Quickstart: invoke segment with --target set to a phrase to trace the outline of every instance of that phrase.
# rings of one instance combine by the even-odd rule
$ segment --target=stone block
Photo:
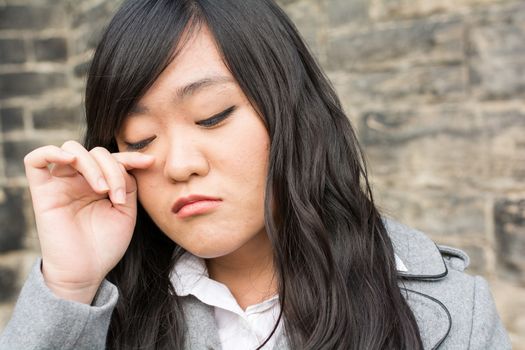
[[[23,108],[0,108],[1,123],[1,127],[3,132],[9,132],[15,130],[21,130],[24,128],[23,113]]]
[[[354,22],[364,22],[369,19],[368,12],[369,4],[369,0],[354,0],[350,1],[346,0],[326,0],[326,5],[330,26],[335,26],[342,25]]]
[[[14,177],[25,176],[25,170],[23,160],[26,154],[35,149],[43,145],[45,143],[42,141],[30,140],[19,140],[15,141],[5,141],[3,144],[3,153],[5,165],[6,177]]]
[[[0,39],[0,64],[13,63],[22,63],[26,61],[26,54],[24,41],[19,39]]]
[[[485,275],[487,271],[486,267],[487,261],[485,255],[485,249],[481,247],[472,245],[458,245],[457,247],[465,251],[470,259],[470,263],[466,271],[468,273],[472,275]]]
[[[525,252],[525,199],[501,198],[495,203],[494,208],[495,233],[498,246],[497,255],[498,253],[498,261],[501,275],[521,283],[525,283],[525,255],[522,253]]]
[[[3,195],[0,201],[0,225],[2,229],[0,232],[0,252],[5,252],[15,250],[23,249],[23,241],[27,228],[27,222],[24,213],[25,202],[27,201],[28,195],[26,188],[3,188]]]
[[[302,0],[276,0],[276,2],[279,6],[283,7],[293,3],[299,2]]]
[[[5,267],[0,267],[0,303],[9,302],[14,300],[18,291],[16,287],[17,277],[16,271],[12,269]]]
[[[36,129],[59,129],[76,130],[81,127],[82,120],[82,116],[80,107],[55,107],[33,111],[33,124]]]
[[[361,119],[361,138],[364,144],[369,147],[385,145],[389,147],[405,144],[411,141],[432,137],[441,134],[447,134],[451,136],[464,137],[468,138],[473,137],[480,131],[481,121],[475,116],[473,112],[458,105],[450,105],[446,107],[429,108],[422,107],[418,109],[414,108],[409,108],[369,109],[364,111]]]
[[[91,27],[81,30],[77,30],[73,36],[72,47],[72,51],[74,55],[78,55],[83,54],[88,51],[94,50],[98,44],[101,38],[102,34],[103,24],[106,21],[99,21]]]
[[[37,30],[46,28],[58,28],[64,25],[63,13],[59,12],[59,6],[37,6],[27,4],[29,5],[12,5],[0,6],[0,30],[5,29]]]
[[[38,61],[63,61],[67,60],[67,43],[65,38],[50,38],[48,39],[34,40],[35,56]]]
[[[398,102],[403,99],[413,101],[431,102],[454,101],[463,100],[466,95],[466,90],[467,82],[463,74],[463,68],[459,65],[413,67],[409,69],[397,70],[391,70],[350,74],[350,79],[346,82],[350,85],[345,89],[346,95],[353,99],[376,101],[380,103],[387,101],[394,101]]]
[[[464,60],[464,40],[465,24],[459,19],[451,19],[446,21],[440,21],[420,20],[407,22],[394,26],[372,28],[358,33],[334,36],[328,39],[327,46],[327,68],[335,70],[366,70],[382,68],[395,68],[432,63],[458,64]]]
[[[372,18],[376,20],[384,20],[408,18],[421,17],[444,13],[456,12],[462,8],[501,2],[501,0],[456,0],[452,1],[434,0],[371,0],[371,10],[370,10]]]
[[[91,61],[86,61],[78,64],[73,68],[74,76],[78,78],[85,77],[89,69],[89,68]]]
[[[373,176],[386,186],[407,188],[407,187],[451,189],[455,187],[472,188],[487,181],[485,153],[481,146],[485,140],[480,130],[480,119],[472,112],[458,105],[453,105],[446,108],[442,107],[436,108],[373,109],[363,110],[363,114],[359,119],[360,140],[364,147]]]
[[[320,38],[326,24],[326,18],[324,10],[323,12],[319,2],[311,1],[298,1],[291,4],[286,7],[286,12],[298,29],[301,35],[315,56],[319,59],[321,56]]]
[[[507,22],[490,23],[482,26],[476,26],[470,31],[471,47],[470,52],[470,83],[477,92],[485,99],[492,99],[513,98],[517,95],[525,95],[525,62],[523,58],[525,54],[525,26],[522,22],[515,22],[511,20]]]
[[[81,12],[78,12],[73,15],[72,22],[71,24],[74,29],[85,24],[90,24],[99,21],[103,19],[109,20],[117,5],[119,1],[103,1]]]
[[[6,73],[0,74],[0,98],[4,98],[29,95],[38,95],[46,92],[50,90],[66,86],[66,77],[64,73],[17,72],[19,73]]]
[[[493,189],[498,190],[511,190],[525,186],[525,112],[515,109],[507,108],[503,110],[496,110],[492,111],[487,108],[482,112],[483,132],[487,138],[487,146],[486,153],[488,161],[489,180],[488,182]]]
[[[376,198],[379,207],[382,212],[399,220],[399,221],[419,229],[438,240],[441,235],[446,241],[451,237],[461,236],[480,241],[484,238],[486,230],[484,204],[484,200],[480,195],[457,192],[453,189],[445,190],[425,189],[410,187],[410,179],[406,179],[408,186],[403,187],[399,184],[393,184],[388,187],[376,187]]]

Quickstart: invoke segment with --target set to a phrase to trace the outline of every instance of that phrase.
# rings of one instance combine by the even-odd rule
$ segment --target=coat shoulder
[[[398,272],[400,288],[418,323],[425,349],[470,349],[485,348],[510,349],[510,343],[495,308],[494,302],[486,281],[482,277],[470,275],[466,272],[470,262],[469,256],[463,251],[457,248],[437,244],[422,232],[386,218],[384,223],[396,253],[407,267],[407,271]],[[475,334],[481,329],[495,329],[493,334],[485,338]]]

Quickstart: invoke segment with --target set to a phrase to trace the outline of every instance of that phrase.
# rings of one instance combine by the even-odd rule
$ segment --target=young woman
[[[359,146],[352,128],[334,92],[285,14],[270,0],[126,0],[109,25],[97,49],[88,77],[86,94],[87,136],[83,145],[71,140],[60,146],[43,146],[26,155],[25,161],[42,253],[21,293],[13,316],[0,341],[0,348],[104,349],[419,349],[502,349],[510,347],[484,279],[462,273],[469,260],[461,251],[435,245],[421,233],[382,218],[375,208]]]

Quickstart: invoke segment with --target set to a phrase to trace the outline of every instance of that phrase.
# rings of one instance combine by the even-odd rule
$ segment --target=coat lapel
[[[417,321],[425,349],[437,349],[447,336],[451,327],[451,316],[446,307],[437,299],[429,295],[410,288],[406,288],[404,282],[413,289],[416,281],[433,281],[442,279],[447,275],[448,271],[443,259],[436,245],[421,232],[414,230],[390,220],[385,220],[386,227],[393,244],[395,252],[405,264],[407,271],[399,272],[401,290]],[[201,302],[190,294],[182,299],[187,328],[187,335],[184,350],[222,350],[212,307]],[[272,350],[289,350],[286,336],[282,333]]]
[[[441,254],[434,242],[421,232],[385,218],[384,223],[394,247],[395,254],[400,257],[407,269],[402,272],[398,272],[400,289],[416,319],[425,349],[437,349],[448,335],[452,324],[450,313],[443,303],[431,296],[418,290],[421,283],[426,284],[437,282],[447,276],[448,270]]]
[[[423,343],[424,349],[437,349],[447,336],[451,327],[451,317],[449,312],[445,306],[438,300],[428,295],[409,289],[401,288],[406,300],[412,311],[418,324],[419,329]]]
[[[184,314],[186,322],[186,336],[184,350],[220,350],[222,349],[217,328],[214,317],[213,307],[201,302],[191,294],[182,298]]]

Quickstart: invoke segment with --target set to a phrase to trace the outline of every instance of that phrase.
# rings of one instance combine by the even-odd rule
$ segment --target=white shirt
[[[227,286],[210,278],[204,260],[186,252],[178,261],[171,273],[170,278],[176,292],[180,296],[193,295],[202,302],[214,307],[214,314],[220,339],[223,349],[234,350],[254,350],[265,341],[273,329],[278,318],[280,310],[280,304],[277,294],[262,302],[248,307],[244,310],[240,307]],[[283,332],[283,321],[282,318],[275,332],[262,349],[273,349],[275,342]],[[397,271],[408,271],[400,258],[395,255]]]

